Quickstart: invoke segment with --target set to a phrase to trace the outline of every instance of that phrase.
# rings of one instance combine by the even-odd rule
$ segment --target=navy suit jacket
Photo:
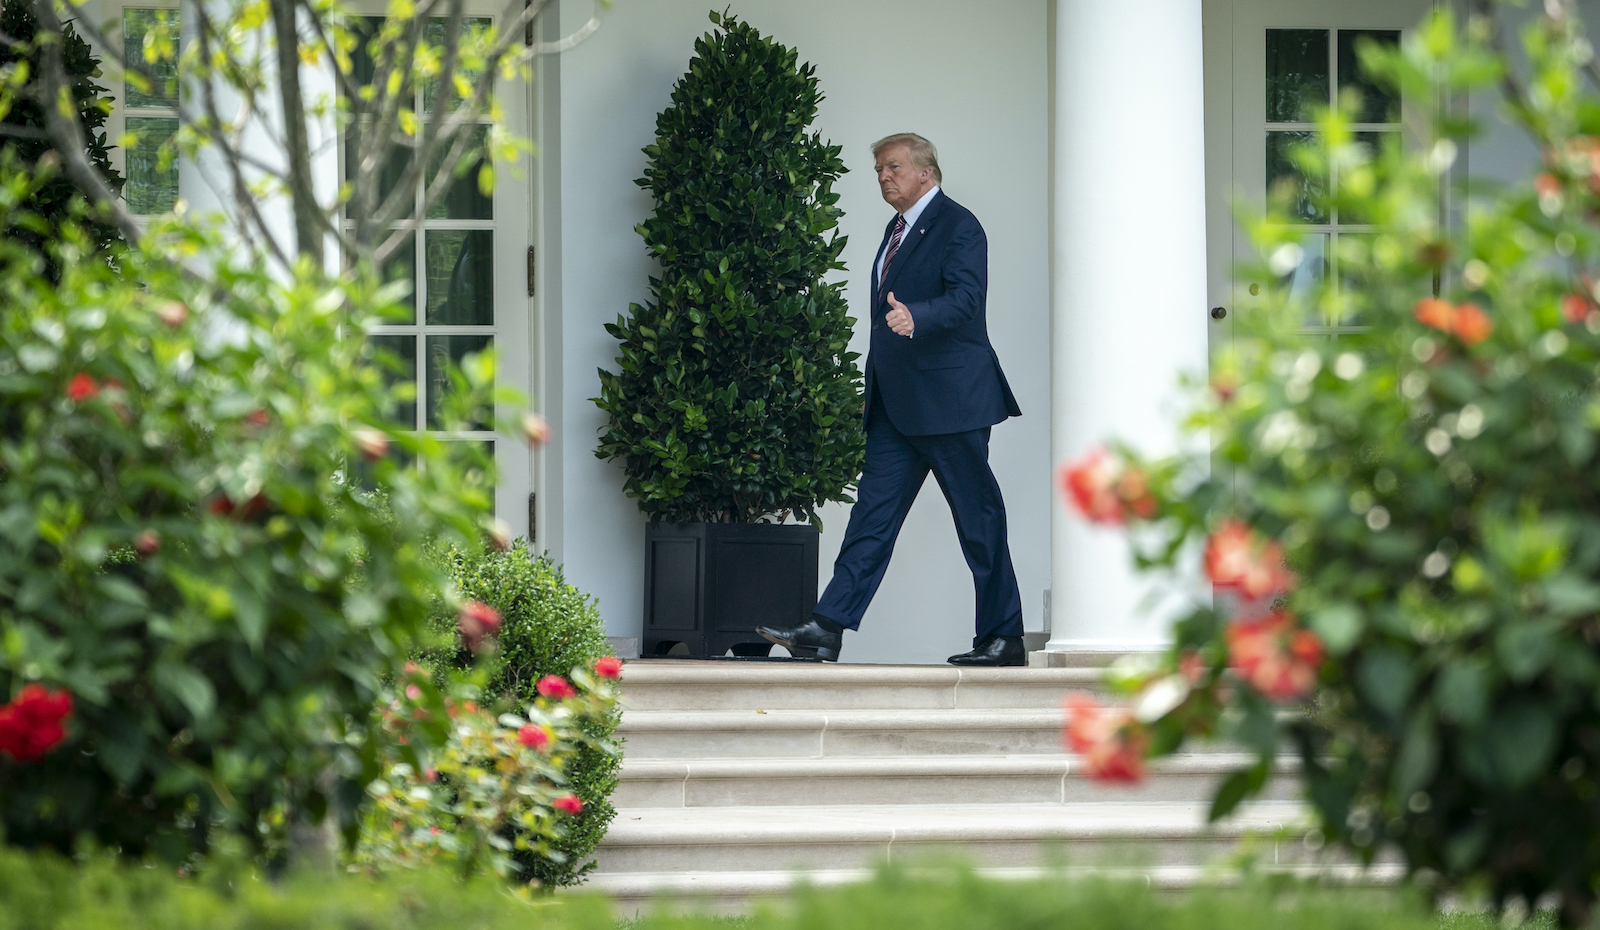
[[[977,217],[939,190],[906,233],[882,283],[875,280],[877,264],[892,234],[894,219],[889,222],[873,265],[874,280],[870,346],[866,368],[866,408],[869,428],[876,394],[880,398],[892,424],[905,436],[949,434],[988,427],[1021,413],[989,340],[986,327],[987,239]],[[915,326],[912,339],[895,334],[886,323],[889,292],[909,309]]]

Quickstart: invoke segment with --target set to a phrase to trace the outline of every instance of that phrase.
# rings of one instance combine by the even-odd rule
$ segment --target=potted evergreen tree
[[[733,16],[711,13],[716,29],[697,40],[694,57],[659,119],[642,186],[652,191],[655,214],[637,228],[662,271],[651,283],[651,299],[606,327],[621,342],[617,373],[600,370],[601,396],[594,400],[610,417],[596,455],[624,464],[626,492],[651,520],[647,536],[644,647],[649,655],[683,642],[693,655],[764,655],[768,647],[752,632],[757,624],[793,625],[809,615],[816,599],[818,505],[848,500],[864,459],[859,354],[847,350],[854,326],[839,281],[826,281],[845,245],[833,184],[845,171],[839,149],[808,130],[822,98],[812,64]]]

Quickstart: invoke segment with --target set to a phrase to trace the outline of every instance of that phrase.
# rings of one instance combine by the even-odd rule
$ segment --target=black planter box
[[[673,648],[681,643],[694,658],[717,658],[732,650],[736,657],[766,656],[771,646],[754,632],[757,625],[794,626],[809,618],[817,600],[819,533],[812,525],[702,523],[662,524],[647,526],[643,656],[683,655]]]

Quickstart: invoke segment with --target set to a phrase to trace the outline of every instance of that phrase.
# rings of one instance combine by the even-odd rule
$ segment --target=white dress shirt
[[[914,233],[915,224],[929,202],[940,190],[940,186],[936,185],[928,191],[908,210],[903,214],[906,223],[906,227],[900,247],[901,250],[905,249],[908,241]],[[883,255],[879,255],[874,270],[874,280],[881,283],[882,279]],[[886,247],[884,253],[888,252]]]

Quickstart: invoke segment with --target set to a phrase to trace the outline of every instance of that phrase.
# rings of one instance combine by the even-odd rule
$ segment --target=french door
[[[447,193],[423,213],[418,231],[389,263],[388,273],[412,283],[409,319],[390,321],[376,328],[371,340],[401,362],[396,377],[415,386],[415,401],[399,405],[392,414],[404,427],[433,432],[450,441],[483,444],[496,462],[495,512],[517,535],[530,536],[530,493],[533,487],[533,456],[525,438],[497,433],[489,423],[469,429],[446,431],[440,417],[440,404],[450,388],[447,370],[473,354],[494,350],[497,381],[529,395],[531,383],[532,334],[529,277],[530,215],[529,155],[519,164],[495,163],[491,191],[481,189],[476,164],[455,179]],[[486,116],[474,132],[484,141],[494,127],[521,139],[529,135],[530,95],[526,81],[501,77],[498,83],[498,128]],[[435,104],[428,84],[417,88],[416,112],[423,115]],[[423,184],[433,181],[436,171],[428,170],[414,192],[419,212],[423,204]],[[492,19],[489,9],[477,14],[469,8],[468,14],[485,23]],[[354,183],[388,183],[382,171],[379,178],[353,179]],[[516,411],[498,410],[502,418]]]
[[[1316,108],[1332,106],[1343,91],[1358,91],[1363,102],[1354,128],[1358,142],[1376,149],[1385,144],[1405,144],[1403,126],[1406,101],[1368,81],[1358,67],[1357,48],[1363,43],[1395,44],[1424,17],[1434,0],[1206,0],[1209,290],[1213,310],[1212,349],[1230,340],[1235,316],[1262,305],[1271,293],[1309,294],[1324,280],[1340,281],[1340,256],[1365,247],[1371,232],[1363,217],[1342,215],[1317,203],[1318,195],[1338,189],[1339,176],[1305,177],[1289,159],[1294,146],[1321,144],[1313,121]],[[1288,219],[1305,233],[1298,261],[1280,263],[1269,280],[1241,278],[1234,269],[1253,254],[1253,246],[1233,221],[1231,208],[1236,198],[1260,207],[1271,190],[1290,204]],[[1304,330],[1332,334],[1361,330],[1362,321],[1333,304],[1305,304]]]

